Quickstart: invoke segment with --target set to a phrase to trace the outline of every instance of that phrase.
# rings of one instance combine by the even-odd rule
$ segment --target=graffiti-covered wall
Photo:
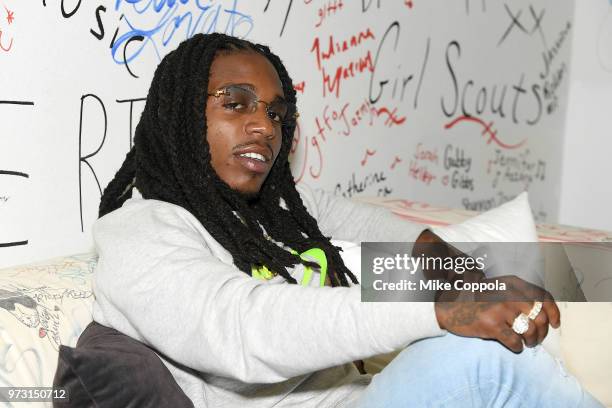
[[[0,0],[0,266],[87,250],[91,247],[90,228],[96,218],[100,194],[129,151],[154,69],[164,55],[194,33],[218,31],[268,44],[284,60],[294,81],[301,115],[291,158],[295,179],[349,197],[360,195],[400,196],[440,205],[482,211],[498,205],[527,188],[537,220],[557,220],[560,174],[574,1],[549,0],[510,2],[487,0],[286,0],[141,0],[75,0],[39,1]]]

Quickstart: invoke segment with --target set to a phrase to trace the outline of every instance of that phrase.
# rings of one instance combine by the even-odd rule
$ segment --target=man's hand
[[[514,276],[497,277],[489,280],[477,270],[461,276],[464,281],[488,283],[503,282],[507,286],[505,291],[468,292],[464,291],[445,291],[436,297],[435,311],[440,328],[461,336],[497,340],[514,352],[521,352],[524,345],[531,347],[541,343],[547,335],[549,323],[554,329],[560,327],[560,312],[551,294],[539,287]],[[431,245],[439,256],[446,252],[449,256],[457,256],[455,248],[448,244],[448,251],[439,247],[444,241],[427,229],[418,238],[416,248],[426,250]],[[534,320],[529,319],[529,329],[521,335],[514,332],[512,326],[515,319],[521,312],[528,315],[536,300],[543,302],[543,308]],[[458,277],[446,275],[446,280],[451,281]],[[432,273],[438,277],[440,273]]]
[[[554,328],[558,328],[560,324],[560,312],[553,298],[548,292],[517,277],[511,276],[507,277],[494,278],[499,282],[505,282],[507,289],[501,294],[493,292],[474,293],[474,301],[436,302],[435,307],[436,316],[440,327],[460,336],[497,340],[514,352],[521,352],[523,348],[523,340],[527,347],[533,347],[543,341],[547,334],[549,324]],[[529,329],[521,335],[514,332],[512,326],[515,319],[520,313],[528,315],[534,304],[533,299],[542,301],[543,308],[534,320],[529,319]],[[501,297],[509,300],[495,301]],[[490,281],[486,278],[482,282]]]

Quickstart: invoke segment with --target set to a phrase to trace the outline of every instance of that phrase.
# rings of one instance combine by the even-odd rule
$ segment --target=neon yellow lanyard
[[[325,286],[326,275],[327,271],[327,261],[325,253],[321,248],[311,248],[299,254],[301,260],[310,261],[309,257],[314,258],[319,265],[320,269],[320,287]],[[273,278],[276,275],[264,265],[260,266],[252,266],[252,276],[257,279],[268,280]],[[306,265],[305,268],[301,284],[303,286],[308,286],[312,278],[313,272],[312,267]],[[297,251],[293,250],[289,250],[292,254],[297,255]]]

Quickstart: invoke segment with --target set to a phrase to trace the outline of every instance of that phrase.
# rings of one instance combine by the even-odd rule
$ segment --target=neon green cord
[[[320,269],[320,285],[321,287],[325,286],[325,283],[327,271],[327,261],[325,253],[321,248],[311,248],[299,254],[301,260],[310,261],[309,257],[314,258],[319,265]],[[266,280],[272,279],[275,274],[264,265],[261,266],[252,266],[252,277],[259,279]],[[301,284],[303,286],[308,286],[312,278],[313,271],[311,266],[305,266],[303,278]],[[291,249],[290,252],[295,255],[298,255],[297,251]]]

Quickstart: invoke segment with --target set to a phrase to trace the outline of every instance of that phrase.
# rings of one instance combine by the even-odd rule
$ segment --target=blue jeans
[[[404,407],[458,408],[467,407],[526,407],[530,408],[603,407],[587,391],[583,390],[578,381],[564,370],[560,363],[541,347],[527,348],[520,354],[515,354],[495,341],[460,337],[449,333],[444,336],[422,340],[414,343],[404,350],[379,374],[375,375],[359,401],[359,407],[375,408]]]

